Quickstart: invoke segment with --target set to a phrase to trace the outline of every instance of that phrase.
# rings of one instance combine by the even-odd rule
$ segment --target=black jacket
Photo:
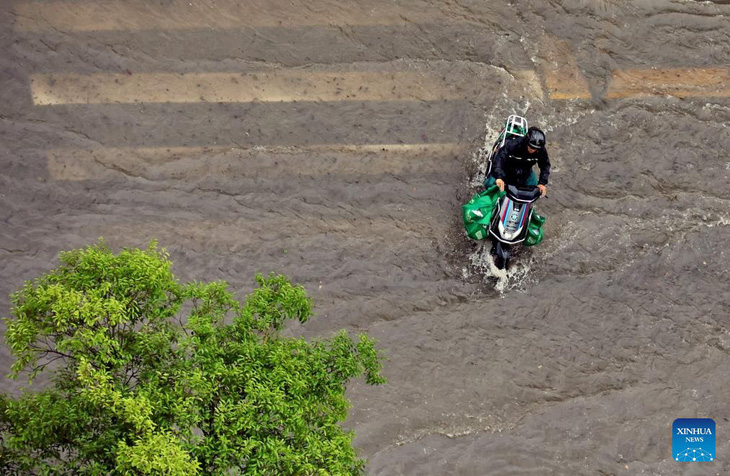
[[[527,150],[527,137],[522,138],[515,138],[507,141],[504,146],[500,148],[493,160],[493,168],[491,174],[496,178],[515,185],[523,185],[527,180],[534,164],[537,163],[540,170],[538,184],[547,185],[550,172],[550,163],[546,148],[539,150],[534,154],[530,155]]]

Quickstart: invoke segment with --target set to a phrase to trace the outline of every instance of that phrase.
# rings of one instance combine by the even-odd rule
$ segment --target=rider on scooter
[[[488,188],[496,183],[503,192],[506,182],[521,187],[538,187],[543,197],[547,191],[546,187],[550,171],[550,163],[545,145],[546,141],[545,134],[539,129],[531,126],[524,137],[508,140],[499,150],[493,159],[493,164],[491,172],[484,185]],[[540,176],[538,180],[531,168],[536,162],[540,170]]]

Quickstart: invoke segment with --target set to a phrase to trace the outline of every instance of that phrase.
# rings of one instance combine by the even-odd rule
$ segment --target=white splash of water
[[[474,176],[469,183],[470,188],[475,188],[480,186],[483,184],[486,177],[486,173],[487,163],[486,159],[488,151],[487,147],[483,147],[478,149],[475,153],[473,153],[472,159],[477,165],[477,170]]]
[[[484,281],[489,283],[496,279],[494,287],[502,296],[507,291],[523,287],[531,281],[529,279],[531,268],[528,261],[526,264],[523,260],[512,261],[508,269],[498,269],[494,263],[494,259],[490,252],[490,241],[485,241],[478,249],[469,256],[471,267],[484,277]],[[468,271],[463,270],[464,274],[472,274]]]

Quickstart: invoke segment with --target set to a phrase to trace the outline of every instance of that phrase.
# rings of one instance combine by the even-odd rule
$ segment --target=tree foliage
[[[295,319],[303,323],[312,315],[312,303],[301,286],[293,286],[284,276],[256,276],[257,287],[242,304],[235,300],[224,282],[181,284],[173,275],[167,253],[153,242],[146,250],[125,250],[115,255],[101,242],[89,248],[60,253],[61,265],[12,294],[12,318],[6,319],[6,339],[16,360],[12,367],[12,378],[27,372],[31,381],[40,372],[51,373],[51,385],[39,392],[0,397],[0,473],[7,474],[229,474],[314,475],[363,473],[364,463],[352,448],[353,433],[343,431],[339,424],[347,416],[346,382],[362,375],[369,384],[382,384],[381,359],[371,339],[362,334],[354,341],[343,331],[330,338],[316,341],[282,337],[279,333],[287,320]]]

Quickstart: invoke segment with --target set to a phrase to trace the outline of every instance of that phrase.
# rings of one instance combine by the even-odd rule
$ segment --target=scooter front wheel
[[[510,245],[505,244],[497,240],[495,248],[495,264],[498,269],[505,269],[508,267],[510,258]]]

